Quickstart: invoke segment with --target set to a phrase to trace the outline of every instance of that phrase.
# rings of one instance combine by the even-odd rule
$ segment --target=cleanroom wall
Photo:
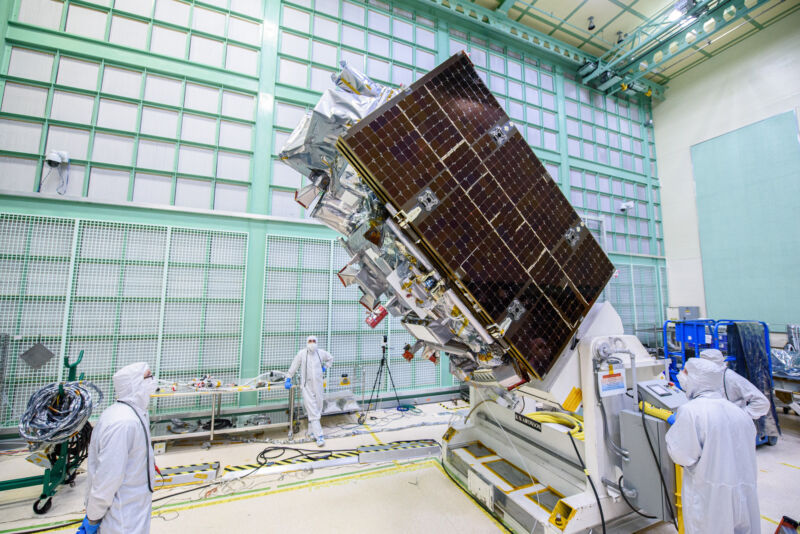
[[[0,74],[0,184],[2,208],[0,239],[0,329],[13,337],[4,387],[9,402],[2,411],[2,426],[13,426],[29,394],[41,384],[61,378],[60,359],[35,372],[18,364],[17,355],[38,341],[60,356],[87,351],[81,368],[111,395],[110,374],[125,361],[148,360],[161,378],[187,378],[210,372],[223,379],[254,376],[262,370],[283,369],[311,332],[337,357],[327,386],[338,389],[340,374],[348,374],[357,395],[371,388],[385,333],[389,338],[389,359],[401,395],[424,396],[457,388],[444,362],[402,361],[399,350],[411,338],[390,318],[373,331],[366,325],[354,291],[341,287],[335,274],[346,260],[333,232],[307,219],[292,195],[304,180],[275,156],[304,111],[312,107],[342,59],[389,85],[409,84],[458,50],[467,50],[482,76],[609,254],[619,270],[605,294],[619,310],[627,330],[655,343],[651,329],[660,325],[666,296],[659,191],[648,102],[605,96],[578,84],[571,68],[545,52],[498,33],[464,15],[419,2],[200,0],[16,0],[3,4],[0,28],[5,37]],[[70,153],[70,180],[65,195],[56,195],[57,175],[48,175],[44,155],[53,149]],[[225,406],[270,406],[283,402],[280,392],[229,397]],[[160,414],[203,408],[194,401],[191,405],[161,402]]]
[[[787,325],[798,321],[797,303],[800,298],[800,284],[797,280],[797,266],[800,261],[800,210],[796,210],[796,200],[800,195],[800,136],[797,113],[787,112],[730,132],[693,146],[691,150],[698,210],[698,220],[707,310],[710,317],[754,318],[769,323],[771,331],[785,332]]]
[[[664,214],[664,228],[671,306],[698,305],[703,312],[716,314],[739,313],[741,308],[734,310],[711,306],[704,285],[704,269],[701,247],[705,246],[698,230],[698,209],[703,209],[695,195],[695,180],[701,179],[694,173],[691,150],[693,146],[775,116],[800,109],[800,34],[797,30],[800,19],[800,8],[744,40],[729,42],[721,40],[719,45],[728,49],[672,80],[665,100],[654,106],[654,124],[658,150]],[[752,312],[741,318],[765,320],[759,315],[761,306],[770,306],[769,298],[763,293],[745,304]],[[731,241],[739,238],[722,228],[702,239]],[[763,285],[775,284],[769,274],[759,269],[748,273],[748,279],[759,279]],[[796,234],[796,228],[756,228],[759,221],[751,219],[754,231],[768,232],[774,237],[776,231]],[[748,221],[750,212],[730,206],[729,217]],[[760,255],[785,254],[785,250],[768,250],[762,245]],[[766,169],[762,168],[747,179],[755,185]],[[708,202],[725,202],[720,196]],[[797,321],[787,317],[777,323]],[[736,295],[736,287],[730,287],[730,294]],[[720,188],[724,188],[724,180],[720,180]],[[753,194],[760,194],[757,186]]]

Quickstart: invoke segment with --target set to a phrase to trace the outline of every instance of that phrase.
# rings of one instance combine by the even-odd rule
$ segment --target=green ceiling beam
[[[760,30],[756,27],[750,29],[745,33],[726,43],[709,54],[712,58],[734,46],[740,43]],[[762,29],[767,28],[777,21],[782,20],[800,9],[800,2],[768,20],[759,23]],[[708,58],[702,58],[697,61],[685,65],[671,74],[671,79],[680,75],[701,63]],[[764,14],[768,11],[766,10],[758,15],[760,16]],[[771,9],[778,5],[774,3]]]
[[[505,36],[536,51],[536,54],[576,67],[581,65],[588,61],[596,61],[597,58],[573,46],[564,43],[557,39],[508,18],[505,13],[497,12],[473,3],[468,0],[409,0],[408,3],[423,7],[432,7],[438,14],[447,13],[463,22],[470,22],[481,27],[486,31],[494,32]],[[509,10],[514,0],[505,0],[508,4]]]
[[[759,6],[766,4],[770,0],[730,0],[718,4],[713,8],[700,15],[691,24],[659,46],[652,48],[645,53],[634,58],[622,67],[620,71],[627,74],[625,81],[629,85],[643,79],[646,75],[693,46],[697,43],[711,39],[713,35],[732,25]],[[612,94],[618,91],[622,87],[617,87],[608,93]]]
[[[669,16],[673,9],[673,5],[669,5],[639,26],[621,42],[608,51],[601,57],[597,69],[584,78],[582,82],[587,83],[597,76],[606,71],[618,70],[618,66],[623,64],[632,58],[640,54],[670,32],[676,31],[684,22],[686,18],[703,10],[708,3],[715,0],[701,0],[688,11],[681,20],[669,21]]]
[[[508,18],[506,13],[500,10],[507,5],[509,9],[515,0],[503,0],[497,10],[491,10],[475,4],[468,0],[414,0],[408,2],[423,6],[433,6],[439,13],[446,12],[460,19],[469,21],[473,24],[482,25],[486,30],[505,35],[513,40],[523,43],[534,49],[537,54],[553,59],[558,59],[561,63],[569,65],[576,69],[588,63],[599,63],[598,58],[573,46],[564,43],[557,39]],[[637,82],[636,87],[640,89],[642,93],[649,92],[652,97],[663,98],[665,87],[656,83],[645,79]]]
[[[512,7],[516,0],[501,0],[495,11],[498,13],[507,14],[511,7]]]

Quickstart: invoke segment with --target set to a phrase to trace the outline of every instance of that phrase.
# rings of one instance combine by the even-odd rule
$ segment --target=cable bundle
[[[356,453],[360,452],[360,448],[346,449],[326,449],[324,450],[285,446],[269,446],[262,450],[257,456],[256,461],[259,467],[241,477],[247,476],[258,470],[261,467],[273,465],[277,461],[301,459],[306,459],[310,461],[327,459],[332,458],[334,454],[347,452]],[[430,446],[439,446],[438,441],[431,439],[420,439],[418,440],[397,440],[384,444],[388,446],[406,444],[406,443],[423,444]]]
[[[100,389],[91,382],[77,382],[63,382],[63,393],[59,393],[59,383],[53,383],[43,387],[33,394],[29,400],[25,411],[20,419],[19,426],[20,435],[28,441],[34,443],[53,444],[60,443],[67,440],[82,429],[91,415],[95,402],[102,403],[103,395]]]
[[[584,434],[583,423],[580,417],[562,412],[540,411],[524,415],[530,419],[544,423],[556,423],[570,428],[569,433],[577,439],[584,440]]]

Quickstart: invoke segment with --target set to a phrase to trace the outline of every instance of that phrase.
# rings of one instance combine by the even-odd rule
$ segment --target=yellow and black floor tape
[[[418,448],[425,447],[429,447],[435,444],[431,442],[420,442],[418,443],[403,443],[393,444],[389,443],[384,446],[382,445],[376,445],[365,447],[359,448],[360,452],[373,452],[383,450],[396,450]]]
[[[193,473],[200,471],[210,470],[218,468],[219,464],[218,462],[211,463],[207,462],[205,463],[184,465],[172,466],[160,469],[163,476],[172,476]]]
[[[357,457],[361,454],[391,450],[398,450],[430,447],[435,444],[431,442],[402,442],[368,446],[362,446],[357,450],[341,452],[335,452],[329,455],[315,455],[311,457],[301,457],[284,460],[277,460],[264,465],[252,464],[237,465],[225,466],[224,473],[253,470],[261,467],[282,466],[297,464],[312,463],[312,462]]]
[[[359,453],[354,451],[350,452],[337,452],[330,455],[314,457],[302,457],[285,460],[278,460],[262,466],[257,464],[249,464],[234,466],[226,466],[224,469],[225,472],[232,472],[256,469],[260,467],[266,467],[276,465],[287,465],[319,461],[352,457],[357,457]]]

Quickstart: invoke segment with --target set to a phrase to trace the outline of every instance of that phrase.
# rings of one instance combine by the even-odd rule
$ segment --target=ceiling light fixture
[[[588,25],[588,30],[591,31],[595,29],[596,27],[594,21],[594,16],[589,16],[588,19],[589,24]]]
[[[680,10],[674,8],[668,16],[668,21],[672,22],[676,21],[681,18],[683,14]]]
[[[683,17],[694,4],[694,0],[677,0],[674,4],[672,10],[667,17],[668,21],[673,22],[677,21]]]

